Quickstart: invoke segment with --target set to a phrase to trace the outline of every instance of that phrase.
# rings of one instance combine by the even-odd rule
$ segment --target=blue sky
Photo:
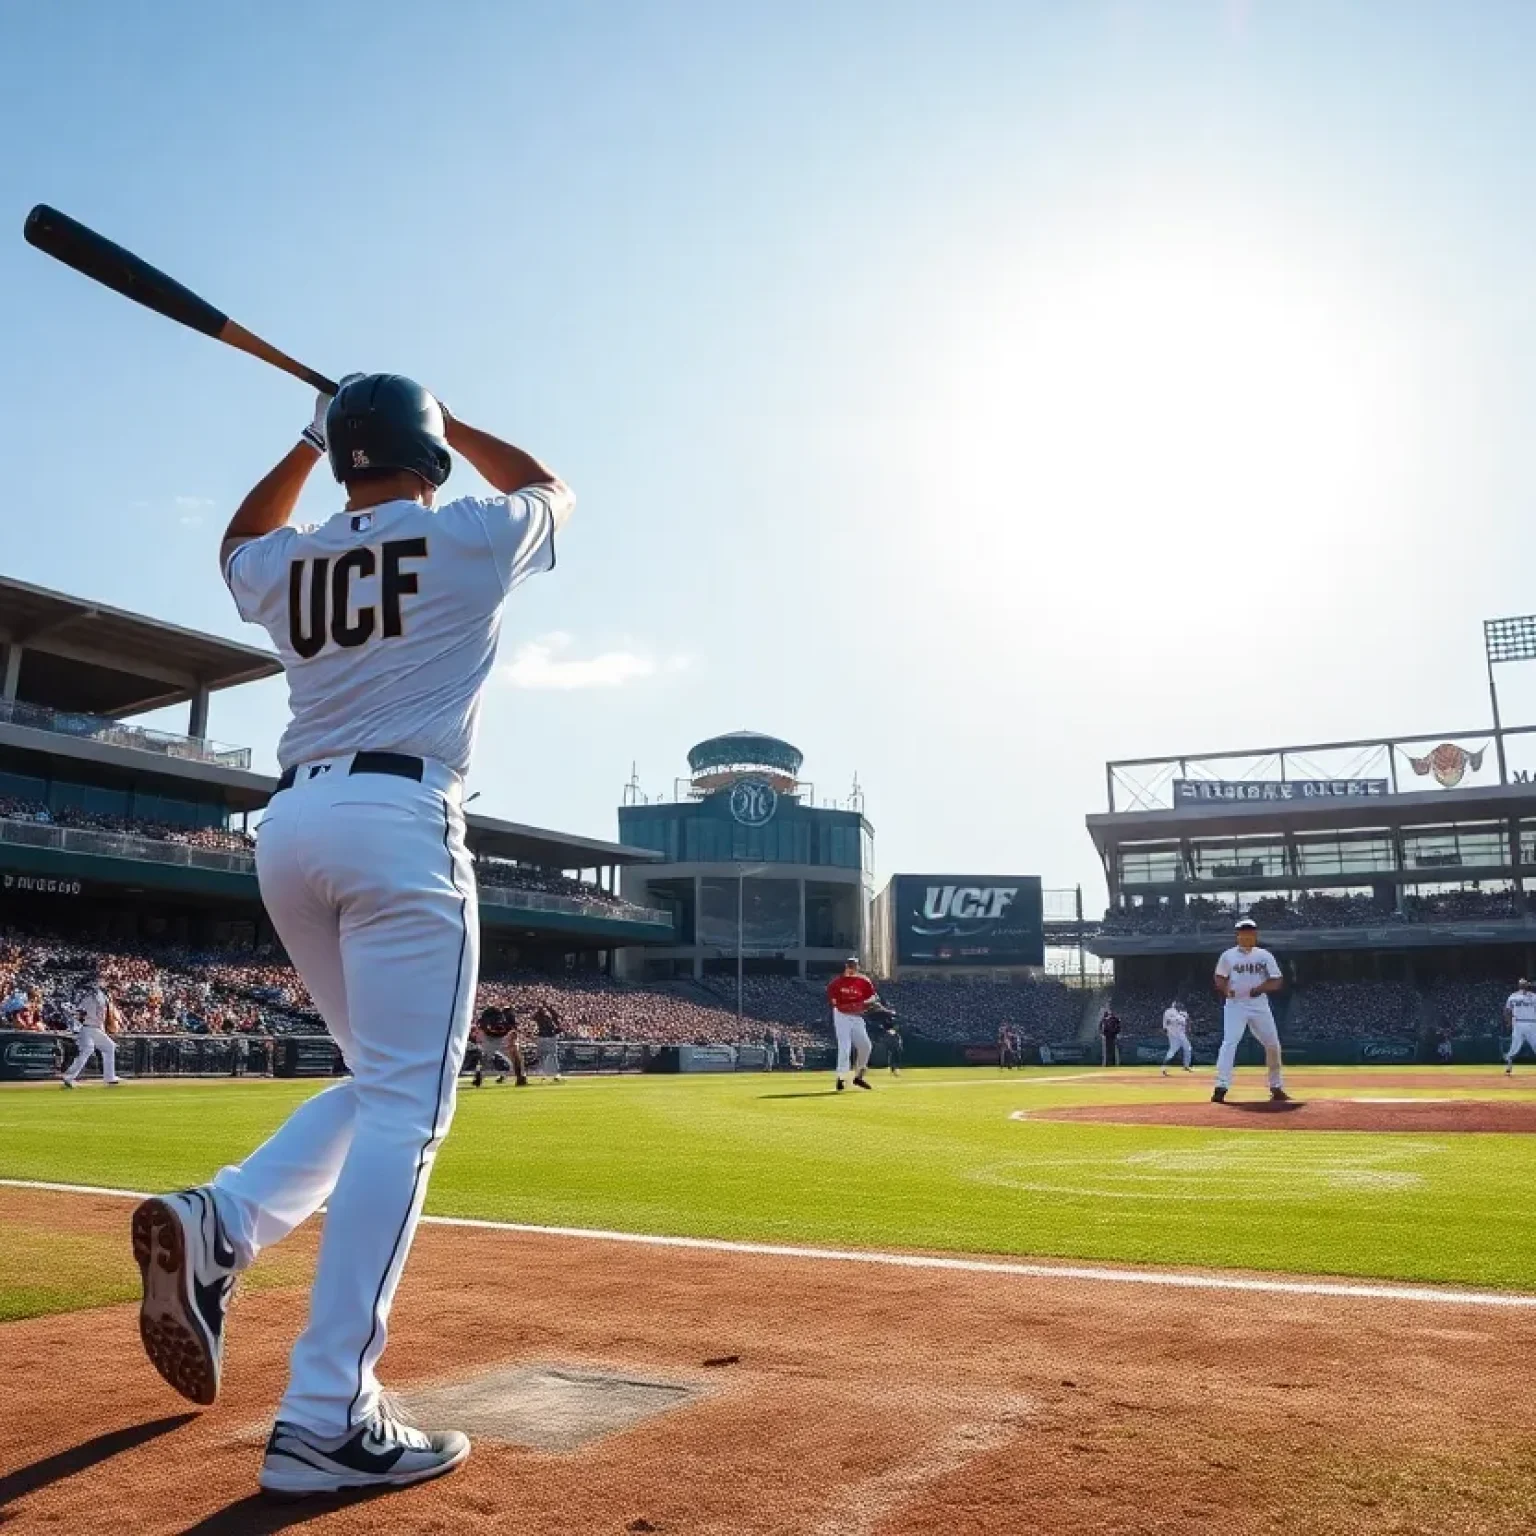
[[[86,0],[67,6],[1,5],[0,201],[14,231],[0,246],[0,405],[10,446],[0,563],[6,573],[247,639],[216,576],[214,553],[226,514],[308,420],[304,387],[93,287],[23,245],[19,225],[32,202],[52,202],[156,262],[269,339],[330,372],[384,368],[415,374],[467,419],[513,437],[557,467],[581,498],[554,577],[528,584],[511,607],[473,782],[488,812],[606,836],[632,759],[647,790],[669,792],[693,740],[748,725],[795,740],[822,795],[864,783],[882,877],[896,870],[1039,872],[1051,886],[1098,879],[1081,816],[1102,805],[1105,758],[1471,726],[1486,717],[1478,620],[1532,609],[1529,439],[1536,351],[1533,248],[1536,7],[1378,0],[1169,0],[919,4],[373,3],[120,6]],[[212,730],[268,760],[284,714],[280,683],[215,701]],[[1536,680],[1511,677],[1510,714],[1536,721]],[[317,474],[304,513],[333,511],[335,488]]]

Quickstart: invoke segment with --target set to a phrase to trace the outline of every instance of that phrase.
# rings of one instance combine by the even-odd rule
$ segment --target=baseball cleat
[[[183,1396],[200,1405],[212,1405],[219,1393],[226,1314],[235,1281],[236,1255],[224,1233],[210,1189],[203,1187],[142,1202],[132,1216],[132,1244],[143,1282],[140,1330],[144,1351],[161,1376]]]
[[[1272,1087],[1269,1091],[1271,1101],[1278,1102],[1290,1102],[1290,1097],[1283,1088],[1276,1087]]]
[[[1161,1069],[1160,1075],[1166,1076],[1169,1075],[1167,1067]]]
[[[482,1075],[478,1072],[473,1075],[472,1086],[479,1089],[483,1083]]]
[[[872,1085],[867,1081],[863,1072],[861,1071],[854,1076],[853,1081],[854,1086],[860,1088],[872,1091]]]
[[[836,1092],[842,1092],[846,1090],[846,1084],[843,1079],[839,1078],[836,1083]]]
[[[1225,1101],[1228,1091],[1226,1087],[1218,1085],[1213,1091],[1211,1101],[1217,1103],[1221,1103]]]
[[[277,1421],[271,1433],[258,1480],[264,1491],[291,1497],[403,1487],[445,1474],[461,1464],[470,1452],[470,1441],[460,1431],[423,1432],[379,1409],[368,1420],[336,1437],[324,1437],[293,1424]]]
[[[1506,1066],[1505,1071],[1505,1075],[1512,1075],[1513,1069],[1511,1064]],[[67,1084],[64,1086],[72,1086]]]
[[[60,1084],[61,1088],[68,1090],[73,1090],[76,1085],[71,1079],[63,1078]]]

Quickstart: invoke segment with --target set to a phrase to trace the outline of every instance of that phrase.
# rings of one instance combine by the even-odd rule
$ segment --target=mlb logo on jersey
[[[370,468],[370,460],[366,451],[355,447],[351,453],[351,466],[355,469]]]

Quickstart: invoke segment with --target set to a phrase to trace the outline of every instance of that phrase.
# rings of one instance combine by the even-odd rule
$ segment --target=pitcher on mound
[[[1268,998],[1283,985],[1283,974],[1275,958],[1267,949],[1259,948],[1257,924],[1246,918],[1236,924],[1236,945],[1222,954],[1215,970],[1215,988],[1224,1001],[1223,1038],[1219,1053],[1213,1102],[1223,1102],[1231,1085],[1237,1049],[1245,1031],[1250,1030],[1265,1050],[1270,1098],[1279,1102],[1289,1099],[1284,1089],[1281,1045]]]

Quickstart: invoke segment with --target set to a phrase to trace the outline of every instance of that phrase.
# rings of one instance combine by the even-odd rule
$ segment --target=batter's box
[[[423,1426],[461,1429],[470,1436],[541,1451],[571,1451],[703,1398],[708,1390],[699,1385],[548,1366],[522,1366],[399,1395],[411,1418]]]

